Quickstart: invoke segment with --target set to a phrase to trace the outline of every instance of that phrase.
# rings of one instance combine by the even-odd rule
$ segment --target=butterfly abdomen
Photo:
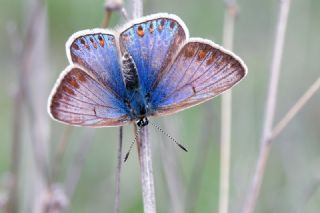
[[[127,90],[134,90],[139,88],[139,79],[138,75],[137,68],[133,59],[130,55],[130,54],[126,52],[123,54],[122,61],[122,70],[124,82]]]

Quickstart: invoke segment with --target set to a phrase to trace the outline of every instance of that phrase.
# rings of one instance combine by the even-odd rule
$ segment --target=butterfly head
[[[148,125],[149,121],[147,117],[142,117],[144,118],[139,119],[136,124],[137,124],[138,127],[143,127],[147,125]]]

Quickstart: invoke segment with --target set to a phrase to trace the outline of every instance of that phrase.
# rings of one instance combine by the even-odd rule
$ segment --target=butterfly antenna
[[[136,141],[139,133],[141,129],[138,125],[137,127],[138,127],[137,131],[135,135],[135,137],[131,144],[130,145],[129,149],[125,156],[124,161],[125,162],[126,162],[132,149],[132,148]]]
[[[163,130],[156,124],[150,121],[149,122],[149,123],[159,130],[161,132],[166,136],[169,138],[177,145],[183,150],[186,152],[188,152],[188,150],[181,144],[177,141],[171,136]]]

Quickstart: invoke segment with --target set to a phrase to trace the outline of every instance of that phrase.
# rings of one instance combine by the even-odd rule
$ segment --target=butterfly
[[[159,13],[151,15],[130,21],[119,30],[97,29],[80,31],[72,35],[66,43],[66,51],[70,65],[62,72],[53,89],[48,101],[48,111],[52,118],[63,123],[80,126],[102,127],[109,126],[121,126],[135,121],[140,128],[148,124],[148,116],[160,116],[172,114],[207,101],[229,89],[246,76],[247,68],[243,61],[236,55],[211,41],[200,38],[189,38],[189,32],[183,21],[176,15]]]

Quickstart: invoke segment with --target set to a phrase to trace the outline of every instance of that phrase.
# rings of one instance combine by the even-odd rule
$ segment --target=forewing
[[[70,38],[66,46],[69,59],[71,63],[77,64],[85,68],[87,71],[92,73],[99,82],[108,87],[111,92],[112,92],[121,99],[122,99],[126,96],[126,92],[122,77],[119,61],[119,55],[116,44],[115,37],[112,32],[107,31],[102,29],[96,29],[92,30],[87,30],[78,32],[72,36]]]
[[[79,67],[69,66],[64,72],[57,82],[55,87],[49,100],[48,110],[50,115],[55,119],[64,123],[82,126],[91,126],[95,127],[124,125],[129,120],[124,103],[121,101],[106,87]]]
[[[157,83],[157,80],[160,79],[163,72],[171,63],[175,54],[185,40],[188,35],[187,29],[182,21],[177,16],[165,14],[155,14],[157,15],[148,16],[137,20],[131,23],[121,32],[119,40],[121,52],[123,53],[126,51],[131,55],[135,62],[137,67],[141,86],[144,92],[150,92]]]
[[[152,93],[152,103],[156,110],[156,114],[162,115],[166,114],[170,114],[198,104],[208,100],[216,96],[235,85],[238,82],[246,75],[246,67],[241,59],[210,41],[201,39],[190,39],[189,42],[184,45],[175,59],[174,63],[165,72],[163,77]]]

